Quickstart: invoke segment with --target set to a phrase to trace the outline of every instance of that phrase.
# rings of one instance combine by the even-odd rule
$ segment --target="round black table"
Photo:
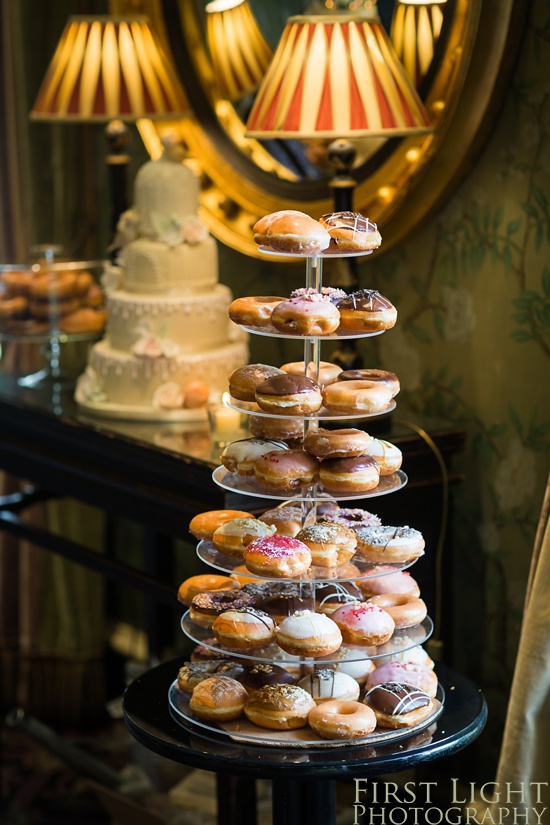
[[[441,663],[435,668],[445,692],[444,711],[435,724],[425,732],[382,746],[350,746],[320,749],[282,749],[239,744],[222,735],[184,727],[172,717],[168,702],[168,690],[182,663],[180,658],[161,665],[143,674],[126,689],[124,700],[124,716],[129,731],[142,745],[168,759],[216,773],[218,780],[218,799],[219,821],[227,825],[253,825],[255,818],[254,780],[261,778],[273,780],[273,822],[279,825],[332,825],[335,821],[335,780],[370,776],[407,769],[419,764],[448,756],[469,745],[482,732],[487,716],[486,704],[480,690],[468,679]]]

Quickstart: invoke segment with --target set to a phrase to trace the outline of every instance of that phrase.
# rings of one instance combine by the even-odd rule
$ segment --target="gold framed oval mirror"
[[[382,251],[391,248],[442,206],[471,165],[489,133],[509,82],[523,28],[526,0],[446,0],[444,24],[432,64],[419,91],[432,121],[432,133],[385,141],[383,147],[371,155],[359,152],[359,165],[353,170],[357,183],[354,193],[354,208],[379,224],[384,240]],[[148,15],[169,47],[193,112],[177,125],[201,174],[201,216],[214,236],[227,245],[249,255],[258,255],[250,229],[259,216],[284,208],[302,210],[316,217],[332,209],[332,199],[327,177],[307,181],[278,161],[259,141],[245,137],[245,125],[235,105],[220,96],[213,78],[212,64],[206,45],[202,12],[207,0],[110,0],[111,11],[116,14],[142,13]]]

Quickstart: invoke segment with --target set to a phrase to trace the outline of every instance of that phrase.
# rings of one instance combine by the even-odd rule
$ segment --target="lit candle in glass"
[[[224,393],[222,397],[222,405],[214,410],[214,420],[215,434],[219,439],[223,439],[229,434],[237,434],[241,426],[241,413],[227,406],[230,397],[228,393]]]

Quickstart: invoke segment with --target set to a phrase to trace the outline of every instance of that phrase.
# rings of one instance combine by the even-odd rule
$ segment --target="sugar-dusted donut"
[[[379,526],[363,528],[357,531],[358,541],[357,552],[368,561],[385,563],[405,563],[423,555],[425,543],[422,534],[416,529],[406,526],[401,527]]]
[[[339,524],[327,522],[321,522],[305,526],[297,535],[297,539],[307,545],[311,551],[312,563],[315,566],[331,568],[340,566],[349,561],[354,554],[357,543],[355,533]]]
[[[311,565],[311,553],[308,547],[296,539],[275,534],[268,538],[256,539],[244,549],[244,559],[246,568],[257,575],[278,578],[291,578],[306,572]]]
[[[324,515],[323,520],[339,523],[354,530],[360,529],[364,527],[381,525],[381,521],[379,517],[363,509],[357,508],[340,508],[338,511]]]
[[[294,538],[302,528],[302,515],[300,507],[287,505],[274,508],[267,511],[259,517],[261,521],[275,526],[278,534]]]

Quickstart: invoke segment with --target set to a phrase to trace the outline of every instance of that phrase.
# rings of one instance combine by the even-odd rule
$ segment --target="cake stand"
[[[259,744],[269,747],[304,748],[364,747],[408,738],[417,734],[434,723],[443,710],[444,692],[440,689],[434,701],[434,712],[412,729],[402,729],[390,732],[377,728],[373,733],[350,744],[349,740],[323,740],[309,728],[281,732],[262,729],[245,720],[222,724],[207,724],[190,711],[188,697],[180,691],[175,680],[169,688],[169,703],[173,717],[183,725],[202,732],[215,732],[237,742]],[[433,625],[429,617],[414,627],[395,632],[389,642],[376,648],[359,648],[344,644],[333,654],[313,659],[288,656],[274,642],[259,650],[234,650],[226,648],[211,637],[211,632],[195,624],[187,612],[182,619],[181,629],[189,639],[229,658],[266,662],[299,667],[302,675],[312,672],[318,666],[334,666],[343,661],[382,660],[422,644],[431,636]],[[313,610],[316,586],[328,582],[335,584],[384,575],[411,565],[380,565],[367,562],[356,555],[352,560],[357,569],[348,572],[345,564],[340,568],[311,567],[303,576],[283,581],[297,583],[301,594],[313,591]],[[341,494],[325,490],[320,483],[303,490],[291,500],[301,505],[302,525],[310,518],[316,519],[317,503],[329,497],[339,501],[369,499],[395,492],[407,483],[407,475],[400,470],[388,476],[382,476],[379,485],[372,490]],[[289,492],[262,487],[253,476],[238,476],[220,465],[213,473],[213,481],[222,488],[256,498],[289,500]],[[393,400],[384,410],[375,414],[339,415],[325,408],[314,414],[289,416],[303,421],[303,433],[319,427],[319,422],[374,418],[387,414],[397,406]],[[206,564],[229,575],[243,562],[220,554],[211,543],[203,541],[197,545],[197,555]],[[304,343],[304,370],[313,362],[313,376],[318,384],[322,341],[335,335],[304,336],[287,334],[286,337],[302,338]],[[323,256],[300,256],[306,263],[306,287],[321,291]],[[264,412],[255,404],[230,399],[229,405],[243,414],[287,418]],[[276,330],[246,327],[251,334],[280,335]],[[344,331],[343,337],[369,337],[378,333]],[[249,573],[251,580],[269,581],[269,577]]]

